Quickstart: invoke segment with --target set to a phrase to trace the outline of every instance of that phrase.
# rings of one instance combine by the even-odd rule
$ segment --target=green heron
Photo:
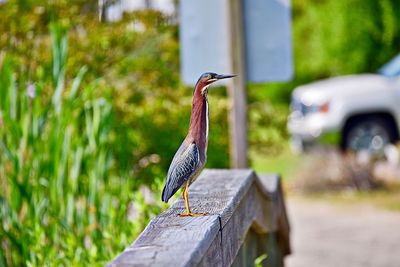
[[[188,195],[188,188],[195,180],[206,163],[208,141],[209,115],[207,95],[209,86],[216,81],[222,79],[234,77],[236,75],[221,75],[209,72],[201,75],[196,84],[193,92],[192,109],[188,134],[179,148],[176,153],[169,168],[164,188],[162,194],[162,201],[166,202],[181,188],[183,188],[182,197],[185,201],[186,213],[178,215],[183,216],[197,216],[206,215],[206,213],[192,213],[189,206]]]

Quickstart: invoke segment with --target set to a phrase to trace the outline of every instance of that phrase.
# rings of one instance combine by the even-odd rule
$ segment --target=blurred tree
[[[358,72],[374,72],[383,63],[399,51],[400,47],[398,46],[400,39],[399,23],[400,5],[397,0],[367,1],[354,0],[340,1],[331,0],[327,1],[319,1],[307,0],[293,2],[294,32],[294,43],[296,63],[296,76],[318,78]]]
[[[76,75],[82,65],[86,65],[88,69],[86,76],[88,81],[101,77],[97,94],[101,95],[105,90],[112,89],[113,101],[118,120],[113,127],[115,131],[115,151],[118,155],[117,166],[134,175],[136,179],[150,183],[156,178],[162,179],[178,143],[180,143],[188,126],[191,95],[191,90],[180,85],[179,78],[179,61],[178,30],[176,25],[170,23],[170,18],[156,11],[149,10],[125,14],[122,20],[114,23],[99,23],[98,17],[97,1],[67,1],[45,2],[32,0],[19,2],[6,2],[0,6],[0,15],[5,23],[0,24],[0,45],[5,53],[18,63],[32,81],[43,79],[43,73],[51,67],[50,42],[47,26],[53,21],[58,21],[63,31],[68,30],[69,43],[65,77],[66,82]],[[209,166],[227,166],[228,162],[227,150],[228,145],[222,134],[211,140],[211,150],[216,157],[210,156]],[[220,112],[212,114],[217,127],[226,125],[223,107]],[[151,162],[144,168],[139,163],[156,153],[157,162]]]

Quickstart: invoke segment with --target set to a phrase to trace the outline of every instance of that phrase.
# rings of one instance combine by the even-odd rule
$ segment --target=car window
[[[399,54],[387,63],[381,67],[378,71],[378,73],[388,77],[392,77],[400,75],[400,54]]]

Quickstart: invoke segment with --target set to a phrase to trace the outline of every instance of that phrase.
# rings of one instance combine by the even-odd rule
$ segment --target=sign
[[[243,0],[241,5],[242,21],[244,27],[245,59],[247,81],[253,82],[284,81],[292,78],[293,68],[291,36],[290,0]],[[187,84],[194,85],[201,73],[209,71],[220,73],[231,73],[232,65],[231,54],[229,13],[230,3],[236,0],[180,0],[180,17],[181,65],[182,80]]]
[[[181,0],[180,5],[180,30],[181,68],[182,78],[185,84],[194,85],[202,73],[207,72],[226,73],[230,73],[231,68],[229,44],[229,26],[228,22],[229,18],[229,11],[228,0]]]
[[[247,79],[252,82],[284,81],[291,80],[293,73],[291,29],[290,0],[243,0],[244,21],[245,51]]]

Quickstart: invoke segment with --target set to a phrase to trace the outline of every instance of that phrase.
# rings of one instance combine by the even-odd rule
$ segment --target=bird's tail
[[[166,184],[163,189],[161,197],[161,200],[166,203],[168,203],[168,201],[170,197],[167,192],[169,190],[166,190],[167,186],[167,184]]]
[[[171,186],[167,181],[163,189],[161,198],[163,202],[168,203],[168,200],[178,191],[181,186],[182,185],[174,186],[176,187]]]

